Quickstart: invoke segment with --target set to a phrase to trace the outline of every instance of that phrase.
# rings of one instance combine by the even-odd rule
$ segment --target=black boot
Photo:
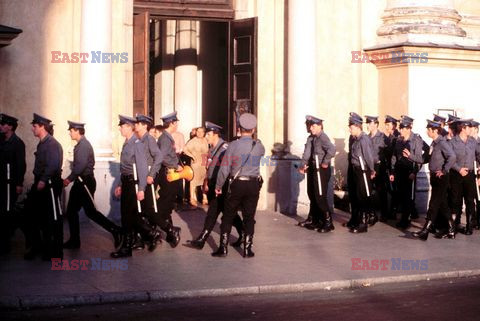
[[[374,211],[368,214],[368,224],[371,226],[375,225],[378,221],[378,217],[376,212]]]
[[[351,211],[351,216],[348,222],[342,224],[342,226],[347,227],[347,228],[351,229],[358,225],[358,211],[354,210]]]
[[[311,223],[305,224],[305,226],[304,227],[310,230],[313,230],[321,228],[323,224],[321,223],[323,222],[316,222],[312,221]]]
[[[303,221],[300,222],[299,221],[297,225],[301,227],[305,227],[307,224],[311,224],[312,222],[312,216],[310,215],[308,215],[307,219]]]
[[[134,233],[132,237],[132,241],[131,244],[132,250],[142,250],[145,248],[145,244],[144,241],[140,235],[141,234],[135,233]]]
[[[148,251],[153,252],[156,248],[159,243],[161,243],[161,236],[160,232],[156,229],[154,228],[147,234],[146,238],[148,241]]]
[[[455,223],[453,219],[449,219],[448,224],[448,232],[445,236],[444,238],[453,239],[455,239],[455,235],[456,231]]]
[[[244,246],[243,253],[243,257],[245,258],[249,258],[254,257],[255,253],[252,251],[253,239],[253,235],[245,235]]]
[[[473,228],[474,222],[473,224],[473,219],[470,214],[466,214],[466,224],[464,228],[463,228],[461,232],[466,235],[472,235],[473,233]]]
[[[201,233],[196,239],[187,241],[187,246],[193,248],[202,250],[211,232],[210,230],[204,229]]]
[[[124,238],[124,240],[119,250],[111,253],[110,255],[112,258],[116,258],[131,257],[132,255],[132,245],[133,237],[132,233],[127,233]]]
[[[66,249],[79,249],[81,244],[79,239],[72,239],[72,238],[63,244],[63,248]]]
[[[360,224],[357,226],[351,229],[350,228],[350,232],[355,233],[364,233],[368,232],[368,213],[361,213],[360,216],[361,214]]]
[[[220,236],[220,241],[219,248],[214,252],[211,255],[215,257],[226,257],[228,253],[229,235],[229,233],[222,233]]]
[[[332,217],[330,212],[326,212],[325,215],[325,222],[322,227],[318,229],[318,232],[321,233],[327,233],[334,230],[334,227]]]
[[[170,245],[173,248],[175,248],[178,244],[180,241],[180,234],[181,228],[173,226],[170,226],[167,231],[167,235],[166,240]]]
[[[124,235],[120,228],[114,230],[112,230],[111,233],[113,237],[114,241],[114,245],[115,249],[118,249],[122,243],[124,239]]]
[[[233,243],[230,245],[233,247],[241,247],[244,241],[245,237],[244,233],[243,232],[239,232],[239,236],[237,240]]]
[[[431,231],[432,227],[432,221],[430,220],[426,220],[425,224],[421,230],[416,232],[413,232],[412,235],[418,239],[426,241],[428,238],[429,232]]]

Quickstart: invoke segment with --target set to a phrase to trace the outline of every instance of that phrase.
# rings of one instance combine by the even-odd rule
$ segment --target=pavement
[[[423,219],[416,220],[410,230],[405,232],[395,228],[393,221],[388,224],[378,223],[363,234],[352,234],[340,224],[348,220],[349,214],[337,211],[334,217],[336,229],[332,233],[322,234],[295,226],[297,222],[304,219],[304,215],[292,217],[269,211],[258,211],[254,244],[255,258],[243,259],[239,250],[230,247],[227,258],[213,258],[210,254],[218,245],[219,231],[217,226],[202,251],[181,245],[201,231],[205,214],[203,209],[177,212],[173,216],[174,224],[182,228],[182,243],[173,249],[165,241],[152,253],[146,250],[134,252],[133,256],[113,267],[109,254],[113,249],[112,237],[92,222],[84,220],[81,226],[82,246],[80,250],[64,250],[64,260],[90,260],[85,270],[52,270],[52,262],[23,261],[24,238],[20,231],[16,233],[13,243],[13,250],[9,255],[0,257],[0,309],[82,305],[121,302],[142,302],[167,299],[266,293],[281,293],[365,287],[380,284],[480,275],[480,232],[475,230],[472,236],[457,234],[456,240],[441,240],[431,237],[425,242],[413,239],[409,233],[423,226]],[[99,269],[93,262],[103,262],[105,268]],[[65,224],[65,238],[69,235]],[[235,231],[230,239],[235,240]]]

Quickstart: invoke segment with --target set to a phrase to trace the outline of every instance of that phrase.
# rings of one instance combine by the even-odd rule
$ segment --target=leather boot
[[[451,239],[455,239],[455,234],[456,230],[455,223],[453,219],[449,219],[448,224],[448,233],[443,237],[446,238]]]
[[[371,226],[375,225],[378,221],[378,217],[376,212],[374,211],[368,214],[368,224]]]
[[[306,223],[304,227],[310,230],[313,230],[321,228],[323,224],[321,223],[323,222],[315,222],[311,221],[313,222],[307,224]]]
[[[226,257],[228,253],[229,235],[229,233],[222,233],[220,236],[220,241],[219,248],[214,252],[211,255],[215,257]]]
[[[112,258],[116,258],[131,257],[132,255],[132,248],[133,234],[128,232],[125,236],[124,241],[121,246],[119,250],[111,253],[110,255]]]
[[[307,224],[311,224],[312,222],[312,216],[310,215],[308,215],[307,219],[303,221],[300,222],[299,221],[297,225],[301,227],[305,227]]]
[[[364,233],[368,232],[368,213],[361,213],[360,216],[361,214],[360,224],[357,226],[351,229],[350,228],[350,232],[355,233]]]
[[[322,227],[318,229],[318,232],[321,233],[327,233],[334,230],[334,227],[332,217],[330,212],[326,212],[325,215],[325,222]]]
[[[245,236],[243,232],[240,232],[239,235],[238,239],[233,243],[230,245],[233,247],[241,247],[244,242]]]
[[[351,211],[351,216],[348,222],[342,224],[342,226],[347,227],[347,228],[351,229],[358,225],[358,211],[354,210]]]
[[[148,234],[146,237],[148,241],[148,251],[153,252],[156,248],[159,243],[161,243],[161,236],[160,232],[156,229],[152,229]]]
[[[79,249],[81,244],[79,239],[70,239],[64,243],[63,244],[63,248],[66,249]]]
[[[470,214],[466,214],[466,224],[464,228],[462,229],[462,233],[466,235],[472,235],[473,233],[473,219]]]
[[[252,251],[253,239],[253,235],[246,235],[245,238],[244,242],[243,257],[245,258],[249,258],[254,257],[255,253]]]
[[[201,250],[204,246],[211,232],[210,230],[204,229],[198,237],[193,240],[188,240],[187,242],[187,246],[193,248]]]
[[[432,221],[427,219],[423,227],[420,231],[414,232],[411,234],[415,237],[421,240],[426,241],[428,238],[429,233],[432,227]]]
[[[122,243],[124,239],[124,235],[120,228],[114,230],[112,230],[111,233],[113,237],[114,241],[114,245],[115,249],[118,249]]]
[[[144,241],[140,235],[139,233],[134,233],[132,237],[132,250],[143,250],[145,246]]]
[[[167,231],[167,235],[166,240],[170,245],[173,248],[175,248],[178,244],[180,241],[180,234],[181,228],[173,226],[170,226]]]

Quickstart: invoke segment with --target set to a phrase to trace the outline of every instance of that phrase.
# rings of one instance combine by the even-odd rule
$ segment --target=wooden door
[[[134,16],[133,23],[133,101],[133,115],[140,114],[148,115],[149,93],[149,18],[149,12],[144,12]]]

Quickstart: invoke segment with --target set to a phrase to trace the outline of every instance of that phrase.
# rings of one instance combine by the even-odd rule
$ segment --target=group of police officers
[[[418,218],[415,206],[415,192],[417,175],[423,164],[427,163],[430,175],[431,195],[424,227],[419,231],[412,233],[413,237],[426,241],[430,232],[438,238],[455,238],[455,233],[460,232],[469,235],[480,226],[480,195],[477,178],[480,173],[476,165],[480,162],[480,139],[478,135],[479,123],[471,119],[461,119],[450,114],[447,119],[439,115],[434,114],[433,120],[427,120],[426,128],[427,134],[432,140],[431,145],[426,144],[419,134],[412,132],[413,121],[411,117],[404,115],[398,120],[388,114],[385,118],[385,133],[379,131],[379,121],[377,116],[364,116],[368,129],[368,134],[363,131],[363,119],[359,114],[351,112],[348,123],[350,133],[349,142],[347,183],[351,209],[351,218],[345,225],[352,233],[364,233],[378,221],[377,209],[380,213],[380,221],[396,220],[396,213],[402,213],[396,226],[401,229],[408,229],[412,218]],[[310,201],[310,210],[306,220],[298,223],[299,226],[325,233],[333,230],[332,215],[327,203],[327,189],[331,174],[330,161],[335,154],[335,148],[323,130],[323,120],[309,115],[306,118],[306,127],[310,135],[307,139],[300,169],[301,174],[307,173],[307,190]],[[465,226],[461,226],[461,213],[465,203],[466,222]],[[448,131],[444,128],[448,124]]]
[[[25,144],[15,133],[19,119],[6,114],[0,114],[0,165],[2,232],[0,248],[2,253],[8,252],[10,239],[15,229],[20,226],[25,235],[27,251],[23,257],[29,261],[40,255],[44,261],[53,258],[63,258],[63,249],[77,249],[81,247],[78,212],[82,207],[88,217],[113,235],[115,250],[110,257],[118,258],[131,256],[138,235],[152,252],[161,240],[161,230],[166,234],[166,241],[175,248],[180,241],[180,228],[173,225],[171,216],[180,180],[168,180],[167,173],[172,171],[181,172],[183,168],[175,151],[172,134],[177,130],[179,121],[175,112],[162,117],[164,131],[157,141],[149,133],[154,119],[144,115],[133,117],[119,115],[119,131],[125,139],[120,156],[120,185],[115,188],[114,194],[121,199],[121,228],[98,211],[94,197],[96,185],[94,174],[95,158],[93,148],[85,136],[85,123],[68,121],[68,129],[71,139],[76,142],[70,176],[62,180],[63,148],[53,136],[53,125],[50,119],[34,113],[32,123],[32,132],[39,140],[35,154],[34,181],[27,195],[24,210],[20,211],[16,208],[17,199],[23,191],[23,179],[26,171],[25,154]],[[196,239],[189,241],[187,245],[193,248],[201,249],[213,228],[220,212],[223,212],[219,249],[211,254],[222,258],[228,254],[229,235],[233,223],[239,234],[239,239],[232,246],[243,246],[244,257],[254,257],[252,250],[256,208],[262,183],[259,169],[260,159],[266,151],[260,141],[253,138],[257,122],[254,115],[245,112],[239,118],[240,138],[228,145],[221,137],[222,127],[210,122],[206,122],[207,139],[210,145],[207,168],[208,176],[204,184],[204,191],[209,193],[210,204],[202,233]],[[72,183],[66,214],[69,223],[70,239],[63,244],[63,216],[60,198],[63,188]],[[238,209],[242,211],[243,221],[237,213]]]
[[[63,257],[63,249],[77,249],[81,247],[78,212],[82,207],[88,217],[113,235],[115,251],[111,253],[112,258],[130,257],[139,240],[145,243],[150,251],[154,251],[164,232],[171,247],[176,247],[180,241],[180,228],[173,225],[171,214],[180,181],[168,179],[168,171],[182,172],[183,168],[175,151],[172,134],[177,130],[179,121],[175,112],[162,117],[164,132],[157,141],[149,133],[154,119],[144,115],[133,117],[119,115],[119,130],[125,139],[120,156],[120,184],[113,193],[121,200],[121,228],[98,211],[94,198],[96,183],[94,175],[95,158],[93,148],[85,136],[85,123],[67,121],[70,138],[76,142],[71,174],[62,180],[63,148],[53,136],[53,125],[50,119],[33,113],[32,132],[39,140],[35,154],[34,181],[28,193],[22,216],[16,208],[18,196],[23,193],[23,181],[26,168],[24,143],[15,133],[19,121],[11,115],[0,114],[0,192],[2,196],[0,202],[2,219],[0,245],[2,253],[8,252],[10,239],[16,226],[20,226],[25,234],[27,251],[24,257],[29,261],[40,255],[44,260]],[[439,238],[454,238],[457,231],[470,236],[474,228],[479,228],[479,193],[477,181],[478,172],[476,162],[480,162],[480,139],[478,135],[479,123],[471,119],[460,119],[452,115],[447,119],[435,114],[433,120],[427,120],[427,134],[433,141],[429,147],[418,134],[412,132],[413,119],[404,115],[398,120],[388,114],[385,118],[385,132],[380,132],[378,116],[365,116],[369,134],[363,131],[363,118],[352,111],[348,121],[350,135],[349,143],[347,183],[351,208],[351,219],[344,225],[353,233],[364,233],[378,221],[377,209],[382,222],[395,219],[397,211],[402,215],[396,226],[402,229],[409,228],[411,218],[418,218],[415,208],[416,177],[423,164],[428,163],[432,190],[424,227],[411,235],[425,241],[432,232]],[[257,121],[254,115],[246,113],[239,116],[240,136],[229,144],[221,138],[222,126],[206,121],[206,138],[210,147],[208,155],[207,176],[202,189],[208,194],[209,206],[202,231],[197,237],[187,242],[186,246],[196,249],[202,249],[216,223],[219,214],[223,212],[219,246],[212,256],[227,257],[231,230],[234,225],[240,237],[231,246],[239,247],[243,245],[243,257],[254,257],[252,250],[256,209],[263,181],[259,171],[260,159],[266,153],[263,144],[254,137]],[[323,130],[323,119],[308,115],[306,121],[308,136],[299,171],[307,176],[307,191],[310,201],[310,208],[307,219],[297,225],[326,234],[334,230],[332,209],[328,202],[328,186],[332,175],[330,163],[335,154],[335,147]],[[63,244],[63,214],[60,200],[62,189],[72,183],[66,212],[70,231],[70,239]],[[460,221],[464,202],[466,210],[466,225],[461,227]],[[448,124],[448,131],[443,128]]]

